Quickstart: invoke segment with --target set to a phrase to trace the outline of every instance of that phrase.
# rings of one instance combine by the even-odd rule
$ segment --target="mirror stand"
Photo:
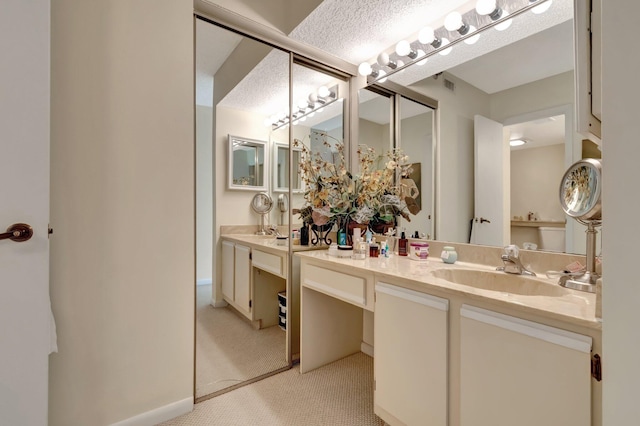
[[[562,276],[560,279],[559,284],[564,287],[576,290],[594,293],[596,292],[596,282],[600,277],[600,275],[596,273],[596,237],[597,233],[596,226],[602,225],[600,221],[586,221],[578,220],[579,222],[584,224],[587,226],[586,263],[586,270],[582,275],[576,276]]]

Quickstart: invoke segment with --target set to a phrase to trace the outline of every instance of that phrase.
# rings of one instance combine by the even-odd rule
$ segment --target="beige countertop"
[[[316,263],[328,265],[335,269],[352,274],[357,271],[374,273],[378,280],[392,280],[398,285],[427,293],[435,293],[445,296],[449,294],[464,296],[473,300],[489,301],[509,309],[513,309],[601,331],[601,324],[595,317],[595,294],[558,287],[557,279],[549,279],[544,276],[525,278],[539,281],[543,285],[554,286],[553,292],[561,293],[557,296],[524,295],[484,289],[468,285],[454,283],[434,276],[435,271],[443,269],[469,269],[503,274],[495,271],[495,266],[458,262],[452,265],[443,263],[439,258],[431,258],[426,261],[414,261],[407,258],[394,255],[388,258],[368,258],[361,260],[329,256],[327,251],[312,251],[295,254],[303,259]]]
[[[289,248],[288,245],[290,240],[288,237],[284,245],[278,245],[276,237],[271,235],[241,234],[223,234],[220,238],[242,244],[246,244],[256,248],[262,249],[268,252],[279,254],[288,253]],[[313,245],[306,246],[294,244],[292,248],[293,252],[328,249],[328,246],[311,246]]]

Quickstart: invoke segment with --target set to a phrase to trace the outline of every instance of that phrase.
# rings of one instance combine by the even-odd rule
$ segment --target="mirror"
[[[434,111],[425,105],[402,96],[399,103],[399,146],[408,157],[411,164],[410,173],[406,176],[402,176],[401,183],[403,190],[403,196],[411,214],[409,222],[401,218],[400,227],[406,229],[408,236],[417,234],[429,238],[433,235],[433,205],[434,199],[433,195],[434,157]]]
[[[266,179],[266,172],[268,168],[267,156],[265,154],[267,147],[267,142],[255,140],[229,135],[228,140],[229,162],[228,160],[229,176],[229,189],[257,191],[263,191],[267,190]]]
[[[344,96],[348,93],[349,85],[345,78],[312,68],[304,64],[294,63],[293,68],[293,99],[300,112],[305,111],[305,114],[293,122],[293,136],[295,149],[300,149],[302,162],[316,154],[328,164],[338,165],[343,159],[347,165],[349,160],[348,147],[344,135],[345,100]],[[308,191],[314,191],[316,185],[307,185],[315,180],[308,174],[302,174],[299,168],[295,170],[301,179],[304,190],[292,197],[291,206],[294,210],[299,210],[310,205],[304,196],[313,197],[313,192],[310,196]],[[302,219],[296,214],[293,219],[294,223],[301,223]],[[325,172],[319,170],[313,175],[319,175]],[[317,206],[325,202],[318,199]]]
[[[225,295],[222,290],[222,253],[221,232],[255,234],[261,215],[252,210],[251,205],[254,195],[263,191],[269,194],[271,184],[270,162],[273,152],[270,145],[272,129],[263,122],[275,108],[287,109],[290,54],[196,18],[196,278],[196,351],[195,393],[196,401],[211,397],[261,376],[279,371],[289,365],[287,354],[287,334],[277,324],[259,327],[231,304],[228,290]],[[277,224],[275,215],[282,214],[275,204],[265,220],[269,224]],[[278,298],[269,298],[263,305],[278,310]],[[288,145],[288,132],[278,136],[279,141]],[[246,274],[256,280],[256,268]],[[284,285],[284,278],[271,285]],[[266,67],[272,72],[259,72]],[[270,194],[275,203],[278,197]],[[235,229],[224,232],[225,227]]]
[[[395,94],[371,87],[359,90],[359,121],[358,125],[359,145],[374,149],[379,156],[378,168],[384,167],[384,155],[395,146],[408,156],[409,168],[409,175],[401,177],[402,198],[407,207],[409,221],[399,216],[397,226],[405,230],[408,236],[418,235],[431,236],[433,232],[433,168],[433,132],[434,126],[433,109],[419,102],[409,99],[404,95]],[[396,98],[398,99],[398,112],[394,113]],[[397,123],[391,119],[396,116],[400,117]],[[414,93],[415,98],[423,98],[419,94]]]
[[[273,142],[273,192],[289,192],[289,146],[290,145],[278,142]],[[291,188],[292,193],[301,193],[305,190],[299,173],[294,173]],[[301,149],[294,147],[292,155],[293,157],[293,170],[298,171],[301,158]]]
[[[557,189],[564,169],[581,158],[581,136],[574,131],[573,6],[571,1],[554,1],[546,13],[538,15],[526,12],[514,18],[510,27],[501,32],[491,27],[482,32],[476,44],[457,43],[448,56],[432,55],[422,67],[415,64],[401,72],[388,76],[389,80],[438,100],[439,168],[437,179],[438,200],[435,237],[439,240],[455,242],[470,242],[473,227],[488,225],[474,219],[492,218],[476,211],[476,188],[478,181],[475,175],[474,116],[481,115],[504,127],[501,140],[507,144],[512,132],[514,140],[523,130],[512,126],[528,123],[527,134],[520,134],[529,141],[524,148],[509,150],[504,168],[506,172],[502,189],[508,202],[505,236],[506,241],[537,243],[538,249],[556,251],[545,247],[542,234],[550,228],[558,228],[564,234],[559,251],[585,254],[584,226],[568,222],[557,201]],[[548,138],[542,133],[546,123],[553,123],[559,132]],[[483,161],[478,165],[493,167],[502,159],[493,156]],[[497,192],[497,188],[481,184],[485,190]],[[535,191],[546,187],[544,194]]]

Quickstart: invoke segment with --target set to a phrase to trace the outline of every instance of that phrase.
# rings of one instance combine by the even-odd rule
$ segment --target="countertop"
[[[272,235],[240,234],[222,234],[221,238],[238,243],[250,245],[255,248],[259,248],[271,253],[281,254],[288,253],[289,248],[288,245],[291,239],[287,238],[285,245],[278,245],[276,237]],[[327,249],[327,246],[305,246],[297,244],[292,245],[292,251],[296,252]]]
[[[544,276],[526,278],[538,281],[545,285],[559,287],[562,296],[522,295],[473,287],[473,286],[454,283],[434,276],[434,271],[442,269],[467,269],[491,272],[502,275],[491,266],[461,262],[453,264],[445,264],[438,258],[431,258],[426,261],[417,261],[394,255],[387,258],[382,257],[359,260],[329,256],[326,250],[295,253],[302,259],[306,259],[315,263],[323,263],[343,272],[352,274],[356,271],[374,273],[379,281],[392,280],[402,286],[427,293],[451,294],[464,296],[474,300],[482,300],[510,308],[596,330],[601,330],[601,322],[595,318],[595,294],[566,289],[557,285],[557,278],[549,279]]]

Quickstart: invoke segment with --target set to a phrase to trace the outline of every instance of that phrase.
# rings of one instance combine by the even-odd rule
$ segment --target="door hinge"
[[[249,308],[252,308],[252,300],[249,300]]]
[[[252,260],[252,252],[249,252],[249,259]]]
[[[596,379],[597,381],[601,381],[602,379],[602,374],[601,357],[597,354],[595,354],[592,359],[591,362],[591,373],[592,377]]]

